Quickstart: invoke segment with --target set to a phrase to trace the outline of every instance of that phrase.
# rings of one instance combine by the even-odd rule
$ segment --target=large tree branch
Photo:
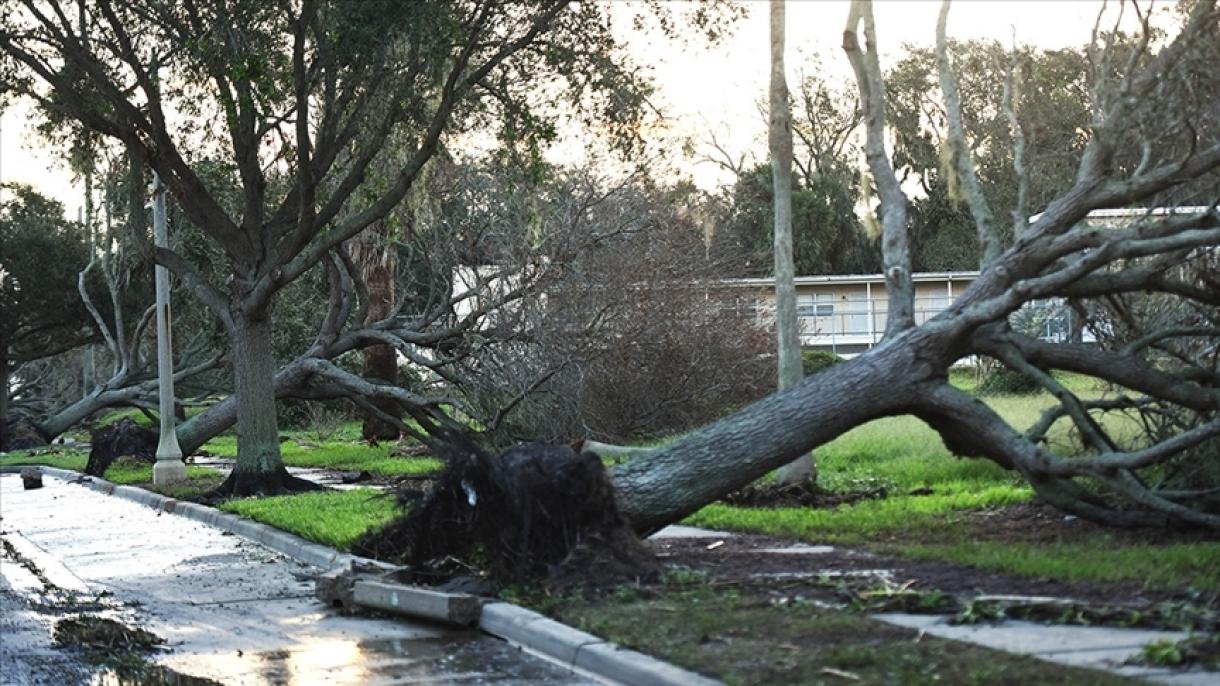
[[[1213,412],[1220,409],[1220,396],[1205,388],[1149,366],[1137,357],[1118,355],[1089,345],[1052,343],[1013,332],[999,332],[981,329],[973,338],[972,350],[999,358],[1005,345],[1014,346],[1025,359],[1043,369],[1056,369],[1078,372],[1110,381],[1131,389],[1201,412]]]

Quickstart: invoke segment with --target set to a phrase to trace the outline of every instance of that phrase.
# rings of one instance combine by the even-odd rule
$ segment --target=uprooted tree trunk
[[[1220,435],[1220,376],[1214,348],[1220,337],[1220,280],[1214,275],[1220,220],[1214,199],[1209,206],[1130,214],[1129,221],[1103,228],[1088,218],[1093,210],[1153,202],[1220,168],[1220,128],[1209,96],[1197,97],[1196,72],[1220,73],[1220,16],[1212,2],[1197,2],[1180,35],[1157,55],[1127,56],[1128,73],[1115,76],[1110,52],[1117,37],[1104,38],[1093,96],[1097,110],[1075,183],[1031,222],[1014,210],[1013,241],[1006,248],[976,178],[963,182],[984,248],[981,275],[947,310],[923,324],[916,325],[904,197],[885,148],[885,102],[870,2],[856,0],[843,41],[856,74],[865,115],[866,157],[880,196],[889,314],[885,339],[878,346],[662,448],[640,453],[612,470],[617,511],[643,535],[686,516],[859,425],[882,416],[911,414],[928,423],[957,456],[985,458],[1022,475],[1040,498],[1067,512],[1101,523],[1120,526],[1190,525],[1220,528],[1215,481],[1191,490],[1174,484],[1175,460],[1214,461]],[[517,463],[511,453],[501,461],[474,456],[392,532],[411,535],[410,561],[425,563],[448,551],[446,540],[423,537],[429,522],[453,521],[448,508],[484,508],[472,517],[491,530],[473,539],[491,542],[492,564],[511,564],[534,515],[513,501],[550,488],[572,493],[570,479],[583,458],[567,455],[571,468],[531,471],[537,481],[526,490],[500,474]],[[986,355],[1035,380],[1059,402],[1022,434],[980,400],[948,384],[948,370],[957,360]],[[1132,328],[1134,339],[1092,344],[1047,342],[1013,330],[1008,317],[1024,305],[1046,298],[1070,298],[1109,308],[1098,332]],[[1133,441],[1109,433],[1102,420],[1106,412],[1135,409],[1181,418],[1172,430]],[[1114,398],[1082,398],[1056,381],[1051,369],[1087,374],[1123,390]],[[1178,315],[1147,329],[1120,301],[1133,294],[1178,300],[1177,310],[1158,302],[1150,310]],[[938,51],[946,110],[959,109],[944,39],[946,11],[938,24]],[[951,115],[948,134],[956,151],[955,173],[969,178],[974,172],[960,118]],[[1057,454],[1046,440],[1051,425],[1064,417],[1086,449]],[[1130,148],[1143,153],[1133,165],[1118,161]],[[474,496],[489,490],[501,494],[479,505]],[[550,503],[575,512],[580,502]],[[562,550],[548,550],[545,560],[562,559]],[[371,393],[393,393],[377,386]]]

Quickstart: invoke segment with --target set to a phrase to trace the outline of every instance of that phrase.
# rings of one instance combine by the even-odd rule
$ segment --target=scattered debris
[[[817,485],[806,482],[795,484],[751,484],[720,499],[726,504],[743,507],[796,507],[831,508],[867,500],[885,498],[888,494],[887,489],[882,486],[860,490],[838,492],[820,489]]]
[[[861,677],[854,673],[829,667],[822,667],[819,672],[829,675],[853,681],[861,681]]]
[[[340,475],[340,481],[344,484],[352,484],[365,482],[373,479],[373,475],[369,471],[365,470],[364,471],[354,472],[342,472]]]
[[[1099,603],[1084,603],[1066,599],[981,596],[967,603],[950,622],[954,624],[972,624],[1017,619],[1053,624],[1093,626],[1097,625],[1175,630],[1220,631],[1220,612],[1203,606],[1179,602],[1163,602],[1140,605],[1123,605]]]
[[[1209,669],[1220,669],[1220,635],[1212,634],[1191,635],[1181,641],[1158,641],[1145,645],[1138,655],[1128,660],[1128,664],[1177,667],[1197,666]]]

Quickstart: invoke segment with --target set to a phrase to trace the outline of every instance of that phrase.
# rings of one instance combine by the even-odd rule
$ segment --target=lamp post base
[[[159,458],[156,462],[153,468],[153,485],[165,485],[185,481],[187,477],[185,464],[178,458],[163,459]]]

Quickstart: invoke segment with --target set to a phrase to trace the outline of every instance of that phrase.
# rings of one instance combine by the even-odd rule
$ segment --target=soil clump
[[[157,432],[140,426],[127,417],[104,427],[91,431],[91,449],[85,469],[85,474],[100,478],[118,457],[133,457],[145,462],[154,462],[159,437]]]

